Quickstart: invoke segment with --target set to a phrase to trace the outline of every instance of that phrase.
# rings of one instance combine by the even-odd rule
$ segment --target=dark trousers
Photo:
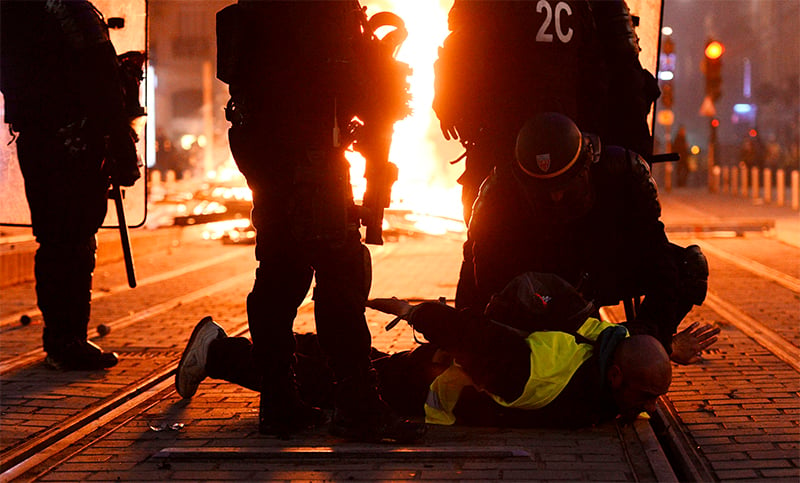
[[[445,368],[433,361],[437,348],[430,344],[424,344],[410,351],[404,351],[389,355],[372,348],[370,358],[378,374],[379,389],[384,400],[398,413],[408,416],[421,416],[430,383]],[[303,400],[314,406],[325,408],[334,408],[334,376],[320,347],[318,335],[313,334],[296,334],[296,359],[295,368],[299,390]],[[252,344],[246,337],[232,337],[215,340],[209,347],[206,369],[209,377],[225,380],[255,391],[260,391],[261,369],[253,357]]]
[[[370,355],[371,336],[364,316],[369,265],[367,249],[361,244],[357,220],[350,220],[347,214],[352,214],[353,202],[346,162],[342,150],[317,149],[307,140],[271,139],[268,130],[254,124],[234,127],[229,130],[231,150],[254,195],[252,220],[257,232],[256,257],[259,263],[253,288],[247,299],[248,320],[253,342],[252,356],[263,377],[282,377],[294,362],[295,341],[292,329],[298,308],[314,280],[315,321],[320,344],[338,380],[364,374],[370,370]]]
[[[71,341],[87,339],[87,327],[89,321],[93,270],[95,266],[96,234],[106,215],[107,207],[108,179],[100,171],[103,151],[90,141],[86,151],[70,155],[54,133],[27,129],[20,133],[17,142],[18,156],[24,180],[26,196],[30,210],[33,232],[39,244],[34,263],[37,299],[44,320],[43,343],[46,353],[57,351]]]

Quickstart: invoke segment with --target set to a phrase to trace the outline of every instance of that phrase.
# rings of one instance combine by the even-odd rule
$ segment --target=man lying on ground
[[[436,301],[413,305],[396,298],[372,299],[366,306],[403,318],[428,341],[412,350],[388,354],[373,349],[372,357],[383,397],[397,412],[406,416],[424,416],[427,423],[515,427],[580,427],[614,420],[633,421],[642,411],[654,411],[657,398],[667,392],[671,381],[671,360],[658,340],[648,335],[629,335],[626,327],[592,318],[594,307],[577,293],[574,288],[555,275],[528,272],[516,278],[488,304],[484,313],[456,309]],[[227,337],[223,329],[207,316],[197,325],[186,348],[176,375],[177,392],[186,399],[193,396],[204,377],[222,379],[255,390],[260,387],[252,364],[250,340],[242,337]],[[332,408],[334,384],[314,334],[297,334],[297,380],[303,400],[324,408]],[[706,326],[692,336],[702,351],[716,341],[715,331]]]

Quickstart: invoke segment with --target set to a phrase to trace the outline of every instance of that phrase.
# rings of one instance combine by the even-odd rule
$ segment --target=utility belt
[[[230,98],[224,110],[225,114],[225,119],[230,122],[234,126],[240,127],[245,125],[249,119],[249,116],[247,112],[246,103],[240,101],[236,101],[232,98]]]
[[[230,122],[232,127],[239,127],[258,130],[262,131],[263,135],[275,139],[295,140],[294,142],[301,142],[305,145],[332,146],[334,142],[333,135],[333,101],[330,102],[331,108],[329,113],[321,110],[312,114],[298,109],[293,112],[286,112],[291,108],[287,106],[276,107],[262,100],[254,102],[241,95],[231,96],[224,110],[226,120]]]
[[[240,170],[247,178],[254,190],[263,192],[274,203],[282,205],[274,207],[280,212],[286,213],[290,231],[297,242],[322,241],[334,242],[345,240],[358,230],[359,222],[350,184],[349,164],[344,156],[344,149],[332,147],[330,130],[324,140],[309,129],[305,132],[298,132],[274,121],[248,116],[246,110],[235,103],[229,103],[228,116],[233,124],[230,135],[232,153]]]

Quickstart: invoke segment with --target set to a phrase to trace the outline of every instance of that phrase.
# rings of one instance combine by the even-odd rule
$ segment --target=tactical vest
[[[601,333],[608,329],[617,330],[626,330],[617,324],[606,322],[589,317],[575,334],[556,331],[547,331],[533,332],[525,339],[530,349],[530,376],[520,397],[513,401],[507,401],[493,394],[486,392],[497,404],[504,407],[531,410],[542,408],[554,400],[567,385],[580,366],[592,356]],[[426,423],[452,426],[456,421],[454,411],[462,390],[469,385],[477,388],[467,373],[455,362],[431,383],[429,393],[425,405]],[[592,343],[578,342],[578,338],[585,339]]]

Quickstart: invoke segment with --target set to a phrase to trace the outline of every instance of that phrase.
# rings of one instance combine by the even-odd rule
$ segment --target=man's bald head
[[[659,341],[650,335],[634,335],[619,342],[614,354],[607,376],[616,402],[624,419],[633,419],[643,411],[654,412],[656,399],[668,391],[671,381],[671,365],[669,356]]]

